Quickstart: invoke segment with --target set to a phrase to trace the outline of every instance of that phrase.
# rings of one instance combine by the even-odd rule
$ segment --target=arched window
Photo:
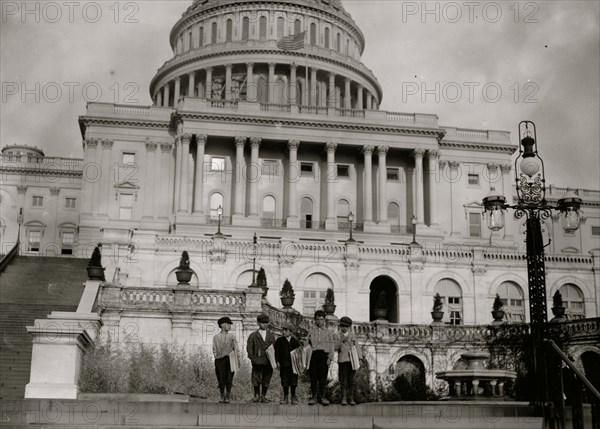
[[[568,319],[581,319],[585,318],[584,300],[583,295],[579,287],[573,284],[565,284],[558,289],[562,296],[563,304],[566,307],[565,314]]]
[[[217,43],[217,23],[215,22],[213,22],[211,28],[211,43],[213,44]]]
[[[231,42],[232,40],[232,26],[233,24],[231,19],[227,19],[226,24],[226,42]]]
[[[274,197],[270,195],[266,195],[263,200],[262,211],[262,218],[271,220],[275,219],[276,215],[276,202]]]
[[[525,322],[525,310],[523,292],[521,288],[514,282],[507,281],[502,283],[498,288],[497,293],[500,297],[504,305],[502,309],[504,310],[506,319],[511,322]]]
[[[337,33],[336,40],[336,47],[337,51],[341,53],[341,34],[339,33]]]
[[[217,211],[219,207],[223,207],[223,205],[224,199],[222,194],[217,192],[214,192],[210,197],[210,215],[211,219],[218,219],[218,215]]]
[[[324,47],[326,48],[330,48],[330,30],[327,26],[325,29],[324,36]]]
[[[298,19],[297,18],[294,22],[294,34],[299,34],[301,31],[301,21]]]
[[[462,292],[460,286],[454,280],[446,278],[439,281],[438,282],[435,287],[434,293],[439,293],[442,298],[444,305],[443,309],[444,313],[444,322],[455,325],[459,325],[463,323],[462,310],[463,312],[462,303]]]
[[[346,44],[345,53],[346,55],[350,55],[351,54],[350,49],[350,43],[349,39],[346,39]]]
[[[247,41],[249,38],[249,19],[248,17],[244,17],[242,21],[242,39],[243,41]]]
[[[337,205],[337,211],[336,213],[337,217],[338,225],[346,225],[348,221],[348,216],[350,212],[350,206],[348,201],[344,199],[339,199]]]
[[[277,20],[277,39],[279,39],[283,37],[284,35],[284,18],[282,17],[278,17]]]
[[[312,223],[313,219],[313,203],[311,199],[307,197],[303,197],[300,204],[301,220],[301,228],[312,229],[313,225]]]
[[[267,38],[267,21],[266,17],[262,16],[261,16],[259,20],[259,39],[263,40]]]
[[[322,273],[313,273],[307,277],[304,283],[303,300],[303,315],[312,317],[315,311],[322,308],[321,307],[324,303],[325,296],[327,288],[333,288],[333,284],[330,278],[326,275]]]
[[[311,23],[310,26],[310,43],[312,46],[316,45],[316,25],[315,23]]]
[[[193,41],[193,36],[191,30],[188,34],[188,49],[190,50],[194,48]]]
[[[394,202],[388,203],[387,216],[389,224],[393,227],[399,227],[400,223],[400,209],[398,204]]]
[[[273,102],[277,104],[288,104],[289,100],[289,97],[287,93],[288,86],[285,80],[280,77],[276,79],[275,86],[273,89],[274,93]]]
[[[204,45],[204,29],[202,25],[200,28],[199,26],[199,37],[198,46],[201,47]]]

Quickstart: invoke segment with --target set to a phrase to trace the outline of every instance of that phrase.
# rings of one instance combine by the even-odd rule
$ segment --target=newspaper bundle
[[[231,372],[235,372],[237,371],[239,367],[239,363],[237,354],[235,349],[229,353],[230,368]]]
[[[358,370],[360,367],[360,361],[357,349],[355,345],[352,345],[350,349],[350,358],[352,369],[353,370]]]
[[[295,349],[290,353],[293,373],[296,374],[302,374],[306,367],[304,360],[304,350],[300,347]]]
[[[277,363],[276,363],[274,346],[271,344],[266,350],[266,354],[268,359],[270,363],[272,368],[277,368]]]

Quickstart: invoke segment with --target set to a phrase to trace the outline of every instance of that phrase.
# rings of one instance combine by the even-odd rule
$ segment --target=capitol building
[[[89,103],[79,118],[82,140],[81,159],[56,158],[28,145],[7,146],[2,150],[1,219],[2,254],[8,251],[20,232],[21,255],[88,258],[95,244],[101,243],[106,280],[100,287],[97,308],[105,330],[118,329],[134,321],[140,341],[211,344],[200,332],[224,313],[253,329],[255,317],[239,309],[256,298],[261,306],[280,308],[279,290],[287,278],[295,290],[294,310],[309,317],[323,305],[327,288],[335,291],[335,317],[349,316],[367,332],[369,325],[403,326],[431,324],[433,296],[440,293],[446,325],[484,326],[492,322],[491,309],[496,293],[504,301],[505,323],[530,321],[524,220],[508,219],[505,229],[493,233],[487,228],[481,200],[493,190],[513,201],[516,196],[514,154],[518,149],[506,131],[440,126],[437,115],[380,111],[384,92],[373,72],[360,61],[366,43],[362,32],[338,0],[195,0],[172,28],[169,38],[173,54],[158,70],[150,83],[151,106]],[[600,191],[579,189],[584,220],[577,232],[564,233],[557,215],[544,220],[548,309],[557,290],[562,294],[569,320],[600,317]],[[387,368],[408,353],[421,359],[431,375],[431,356],[414,345],[408,350],[398,343],[378,351],[377,368]],[[184,301],[178,301],[176,272],[182,252],[188,251],[193,273]],[[261,267],[266,275],[268,290],[262,304],[249,287]],[[546,199],[553,204],[568,191],[565,187],[547,187]],[[375,304],[383,295],[388,306],[385,318],[374,315]]]

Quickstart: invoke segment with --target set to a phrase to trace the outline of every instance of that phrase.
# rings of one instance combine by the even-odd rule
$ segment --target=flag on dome
[[[289,35],[281,38],[277,43],[278,48],[282,49],[287,51],[298,50],[304,47],[304,42],[306,30],[302,32],[294,35]]]

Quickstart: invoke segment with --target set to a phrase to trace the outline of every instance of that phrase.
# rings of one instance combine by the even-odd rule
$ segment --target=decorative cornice
[[[120,126],[125,127],[138,128],[142,127],[146,128],[167,129],[171,128],[170,121],[156,121],[148,120],[124,119],[105,117],[91,117],[88,116],[79,118],[80,125],[85,125],[86,127],[90,125]]]
[[[506,153],[513,154],[517,149],[517,147],[509,145],[497,144],[473,143],[461,142],[452,142],[441,140],[439,143],[440,147],[471,151],[475,150]]]
[[[266,117],[262,117],[243,115],[237,115],[230,112],[221,114],[212,112],[208,113],[182,112],[180,110],[179,115],[183,118],[189,120],[196,120],[221,121],[233,123],[253,123],[257,125],[289,127],[331,129],[354,131],[362,131],[370,133],[408,135],[438,136],[444,134],[444,130],[428,128],[411,128],[389,127],[373,124],[364,124],[337,122],[324,122],[308,119],[289,119]]]

